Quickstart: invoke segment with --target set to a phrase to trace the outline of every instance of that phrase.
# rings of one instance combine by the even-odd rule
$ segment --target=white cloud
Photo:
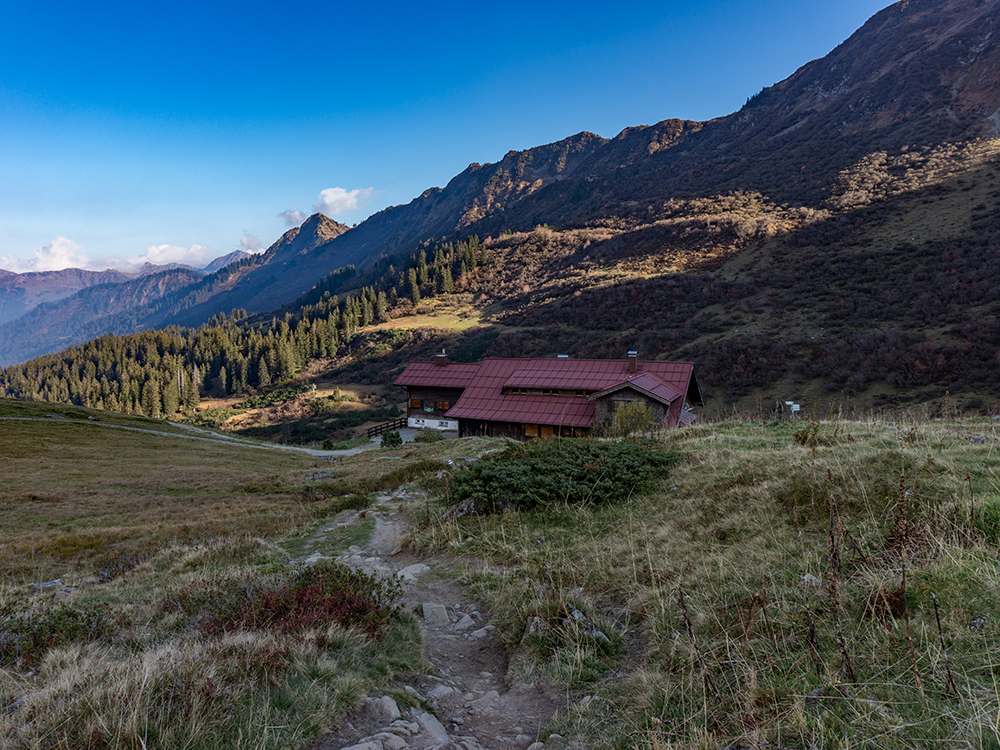
[[[348,191],[338,187],[332,187],[321,191],[318,202],[313,207],[314,211],[321,212],[329,216],[335,216],[357,210],[365,205],[374,191],[372,187]]]
[[[34,271],[52,271],[70,268],[91,268],[91,260],[82,252],[82,248],[71,239],[61,236],[56,236],[49,245],[37,248],[33,251],[35,257],[25,265],[22,259],[14,256],[6,256],[0,257],[0,268],[19,273]]]
[[[243,250],[252,254],[260,253],[264,248],[260,239],[249,231],[244,229],[243,232],[243,236],[240,241],[240,245]]]
[[[130,266],[138,267],[147,262],[156,265],[163,265],[171,263],[178,263],[188,265],[197,268],[201,268],[214,259],[216,253],[210,248],[203,245],[195,245],[184,247],[163,244],[148,247],[144,254],[128,258],[127,262]]]
[[[307,214],[304,212],[290,209],[278,214],[278,218],[283,220],[286,226],[291,227],[298,226],[307,218]]]

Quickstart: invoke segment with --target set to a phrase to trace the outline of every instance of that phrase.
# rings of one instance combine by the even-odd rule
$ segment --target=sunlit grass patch
[[[664,448],[681,456],[652,493],[609,506],[553,504],[443,522],[416,533],[412,544],[490,562],[486,568],[471,566],[468,577],[478,595],[491,604],[519,675],[549,678],[568,690],[601,697],[566,713],[555,728],[593,738],[598,747],[717,748],[738,746],[847,747],[1000,746],[996,720],[1000,697],[993,665],[1000,654],[995,613],[1000,593],[996,523],[1000,450],[974,422],[874,420],[814,423],[804,439],[795,439],[806,423],[706,423],[664,435]],[[625,653],[608,653],[560,633],[565,606],[574,606],[628,647]],[[531,632],[536,617],[551,627],[543,637]]]

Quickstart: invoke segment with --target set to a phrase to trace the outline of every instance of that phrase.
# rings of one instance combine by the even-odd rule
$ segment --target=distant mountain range
[[[946,149],[1000,137],[1000,0],[903,0],[880,12],[826,57],[806,64],[787,79],[756,94],[736,113],[706,122],[671,120],[626,129],[610,140],[585,131],[555,143],[509,153],[494,164],[472,164],[442,188],[430,188],[407,204],[387,208],[351,229],[318,213],[282,236],[263,254],[237,259],[209,276],[187,277],[177,271],[155,283],[67,270],[64,282],[45,284],[0,274],[0,322],[18,319],[17,330],[0,325],[0,361],[13,362],[104,332],[122,332],[172,324],[195,326],[236,307],[260,314],[288,304],[334,270],[352,264],[362,271],[387,255],[404,260],[420,246],[477,234],[484,237],[531,230],[540,224],[564,231],[602,226],[617,229],[655,221],[673,201],[702,201],[710,214],[712,201],[732,193],[760,196],[763,202],[807,212],[831,212],[840,233],[847,208],[883,198],[919,168],[926,186],[930,167],[947,174],[973,168]],[[674,236],[650,225],[636,242],[647,251],[667,247]],[[792,229],[800,219],[786,216],[780,225]],[[750,260],[725,272],[738,275]]]

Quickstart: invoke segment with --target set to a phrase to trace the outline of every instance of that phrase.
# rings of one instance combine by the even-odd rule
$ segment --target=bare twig
[[[805,617],[808,630],[807,640],[818,678],[822,678],[822,665],[820,659],[818,648],[818,639],[815,624],[811,613],[807,608],[805,611]]]
[[[966,478],[969,488],[970,499],[969,522],[969,535],[971,540],[975,526],[975,499],[972,487],[971,474],[967,472]]]
[[[943,632],[940,620],[939,609],[936,596],[932,591],[931,595],[934,608],[938,631],[939,642],[945,662],[947,677],[945,689],[945,694],[948,695],[954,690],[956,696],[958,696],[958,690],[954,681],[943,637]]]
[[[707,694],[710,688],[718,700],[721,700],[721,695],[710,675],[708,668],[700,649],[694,632],[692,623],[684,597],[682,587],[678,585],[678,601],[683,613],[684,620],[689,637],[695,650],[699,666],[702,672],[704,690]]]
[[[906,638],[909,649],[916,684],[922,698],[924,694],[921,678],[916,658],[911,632],[911,628],[907,597],[906,572],[905,560],[902,571],[902,593],[904,609],[904,615],[906,627]]]
[[[765,626],[773,641],[776,653],[779,651],[779,644],[776,632],[773,628],[768,617],[766,608],[767,602],[767,590],[762,579],[761,588],[759,594],[759,600],[761,611]]]
[[[842,527],[836,502],[831,496],[828,500],[830,516],[829,538],[828,542],[829,550],[828,589],[835,621],[837,642],[842,658],[840,672],[840,681],[856,682],[856,676],[845,644],[841,620],[841,603],[838,586],[841,564],[838,531],[842,533]]]

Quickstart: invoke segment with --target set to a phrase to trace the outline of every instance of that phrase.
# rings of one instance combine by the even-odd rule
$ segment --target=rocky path
[[[392,494],[377,497],[374,533],[365,547],[351,547],[337,559],[353,567],[385,576],[399,576],[405,589],[403,603],[420,617],[425,635],[425,656],[431,667],[426,674],[412,675],[398,686],[422,704],[433,706],[433,712],[401,706],[390,696],[370,696],[363,711],[345,722],[339,732],[321,738],[311,750],[497,750],[505,749],[538,750],[568,747],[562,738],[553,734],[544,745],[538,739],[563,701],[545,686],[507,680],[505,652],[490,622],[490,614],[471,599],[463,587],[454,581],[448,560],[420,559],[401,549],[401,535],[408,523],[408,508],[421,508],[424,496],[401,488]],[[358,522],[358,514],[347,514],[322,531],[329,533],[345,523]],[[307,549],[301,562],[311,563],[324,557]],[[311,541],[314,546],[322,540],[322,533]]]

